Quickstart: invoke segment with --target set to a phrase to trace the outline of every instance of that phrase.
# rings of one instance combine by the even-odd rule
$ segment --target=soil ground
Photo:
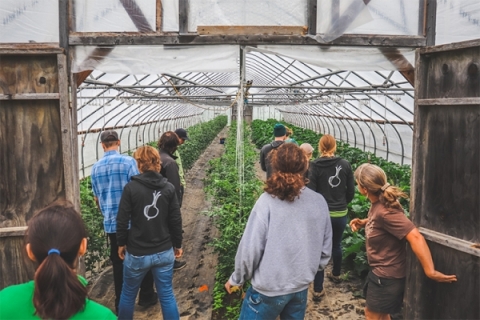
[[[217,257],[209,243],[219,233],[213,226],[211,218],[204,214],[210,207],[210,203],[206,200],[203,188],[203,181],[209,160],[221,156],[224,150],[224,145],[219,143],[219,139],[215,139],[185,176],[187,185],[183,201],[182,214],[184,229],[184,255],[182,259],[187,262],[186,267],[174,273],[173,287],[182,320],[199,319],[212,319],[212,299]],[[325,281],[326,296],[319,302],[313,302],[312,297],[313,286],[310,286],[307,307],[306,320],[334,319],[363,319],[364,299],[353,297],[361,291],[362,281],[355,277],[350,277],[350,279],[339,284],[334,284],[327,277]],[[90,298],[114,310],[114,299],[115,299],[112,270],[110,266],[92,281],[89,294]],[[162,319],[159,303],[147,309],[136,305],[134,319]],[[257,162],[256,169],[257,175],[261,180],[265,180],[265,175]],[[217,137],[226,135],[227,129],[224,129]],[[329,272],[330,266],[326,266]]]

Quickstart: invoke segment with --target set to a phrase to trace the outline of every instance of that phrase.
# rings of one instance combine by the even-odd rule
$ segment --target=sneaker
[[[176,271],[182,269],[186,266],[186,262],[184,261],[175,260],[174,263],[174,265],[173,270]]]
[[[313,295],[313,301],[314,301],[318,302],[322,300],[322,299],[325,295],[325,289],[324,289],[320,292],[315,292],[314,290]]]
[[[341,276],[336,276],[334,275],[330,272],[328,272],[327,275],[328,278],[333,282],[337,284],[343,281],[342,280],[340,277]]]
[[[159,300],[158,301],[158,296],[155,292],[150,298],[146,299],[139,298],[138,305],[144,307],[149,307],[155,305]]]

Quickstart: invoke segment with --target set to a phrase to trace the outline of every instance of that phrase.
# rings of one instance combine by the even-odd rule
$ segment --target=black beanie
[[[284,125],[280,123],[277,123],[274,127],[274,136],[277,137],[281,137],[286,135],[286,129]]]

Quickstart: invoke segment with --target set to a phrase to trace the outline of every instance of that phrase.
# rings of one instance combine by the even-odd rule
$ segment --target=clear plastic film
[[[326,47],[324,46],[288,46],[262,45],[255,48],[248,46],[248,51],[256,51],[284,56],[307,63],[334,70],[368,71],[383,70],[409,70],[414,66],[415,56],[415,49],[409,48],[384,48],[381,52],[378,48],[368,47],[357,47],[335,46]]]
[[[371,0],[372,1],[358,0],[330,1],[318,0],[317,11],[317,33],[322,34],[320,37],[323,41],[328,42],[333,40],[344,34],[372,34],[405,35],[417,35],[421,0],[395,1]]]
[[[436,43],[437,45],[476,39],[480,38],[480,1],[476,0],[444,0],[442,1],[437,1],[436,37]]]
[[[103,48],[99,49],[92,46],[79,46],[75,47],[75,56],[71,71],[76,73],[86,70],[97,70],[105,72],[129,74],[176,73],[189,71],[206,72],[225,72],[238,71],[238,67],[237,60],[239,51],[238,46],[220,45],[216,46],[195,46],[120,46],[109,48]]]
[[[196,0],[194,1],[189,1],[189,15],[188,19],[190,32],[197,32],[197,26],[228,25],[247,26],[303,26],[307,25],[307,0],[264,0],[260,1],[256,0]]]

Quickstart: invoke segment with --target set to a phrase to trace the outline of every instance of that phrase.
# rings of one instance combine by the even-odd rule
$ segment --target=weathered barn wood
[[[68,94],[66,63],[65,55],[58,53],[59,49],[55,49],[49,54],[47,48],[38,55],[26,48],[17,49],[15,55],[11,54],[14,50],[0,56],[0,132],[0,268],[1,272],[0,289],[9,285],[26,281],[33,277],[33,265],[25,260],[23,235],[27,222],[35,212],[57,199],[65,198],[75,203],[74,198],[78,198],[72,185],[78,182],[78,173],[72,169],[76,168],[72,152],[75,146],[71,138],[72,130],[76,134],[71,121]]]
[[[430,247],[437,270],[447,274],[457,274],[458,282],[451,284],[438,284],[426,278],[421,267],[412,253],[409,253],[409,269],[405,302],[406,319],[480,319],[480,259],[475,244],[480,243],[480,99],[480,74],[478,70],[480,63],[480,40],[455,46],[421,49],[417,50],[415,109],[415,125],[413,162],[411,215],[416,225],[421,227]],[[471,250],[466,249],[470,243]]]

